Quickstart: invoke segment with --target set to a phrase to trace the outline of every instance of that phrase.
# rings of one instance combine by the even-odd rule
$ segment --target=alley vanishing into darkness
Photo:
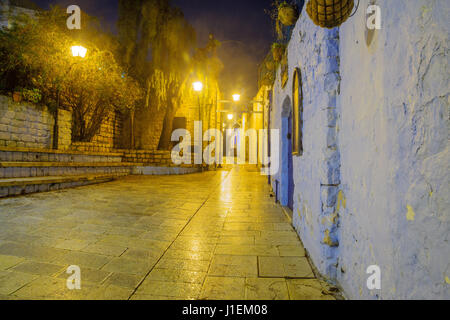
[[[236,167],[231,170],[180,176],[132,176],[110,183],[14,198],[0,200],[0,299],[241,299],[334,299],[326,285],[315,278],[300,241],[287,216],[270,195],[267,179],[254,169],[247,167]],[[81,268],[81,290],[68,290],[66,283],[68,276],[67,267],[75,264]]]

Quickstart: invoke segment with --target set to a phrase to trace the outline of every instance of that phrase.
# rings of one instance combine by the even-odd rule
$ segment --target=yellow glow
[[[228,119],[231,120],[233,119],[233,114],[228,114]]]
[[[410,221],[414,221],[415,219],[415,213],[413,209],[410,205],[407,205],[407,220]]]
[[[87,49],[82,46],[72,46],[71,51],[72,49],[72,54],[74,57],[78,57],[85,58],[85,57],[87,53]]]
[[[197,81],[199,82],[195,82],[194,81],[193,86],[194,91],[199,92],[203,90],[203,86],[202,82],[201,82]]]
[[[238,94],[234,94],[233,96],[233,100],[236,102],[240,101],[241,96]]]

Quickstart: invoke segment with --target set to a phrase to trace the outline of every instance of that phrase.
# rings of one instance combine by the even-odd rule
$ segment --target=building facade
[[[285,85],[279,67],[273,88],[268,127],[280,130],[280,140],[269,142],[280,146],[280,170],[269,179],[279,202],[293,209],[293,223],[311,258],[321,273],[341,287],[349,299],[450,299],[450,246],[449,155],[448,140],[450,99],[449,72],[449,25],[447,21],[450,5],[445,1],[419,0],[377,1],[361,0],[356,14],[338,28],[328,30],[314,25],[303,8],[287,47],[288,79]],[[381,272],[381,289],[369,289],[367,282],[371,266],[378,266]],[[381,29],[369,29],[370,5],[377,5],[381,19]]]

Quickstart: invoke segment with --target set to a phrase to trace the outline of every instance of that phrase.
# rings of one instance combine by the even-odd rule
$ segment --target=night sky
[[[180,7],[183,11],[187,19],[196,29],[200,47],[206,43],[209,33],[213,33],[217,39],[223,42],[219,54],[225,66],[221,79],[221,88],[226,98],[235,93],[241,93],[244,97],[249,99],[253,98],[257,90],[257,73],[258,65],[269,50],[274,37],[270,17],[265,13],[265,9],[270,9],[271,0],[172,0],[173,5]],[[118,15],[118,0],[33,0],[36,4],[45,9],[51,5],[56,4],[66,7],[72,4],[78,4],[83,11],[100,18],[104,29],[116,33],[116,23]]]

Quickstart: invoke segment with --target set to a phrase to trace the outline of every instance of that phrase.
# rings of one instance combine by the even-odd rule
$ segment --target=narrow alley
[[[303,300],[333,300],[330,304],[349,305],[341,301],[450,300],[450,128],[449,25],[450,0],[261,0],[257,1],[203,0],[80,0],[69,3],[64,0],[0,0],[0,300],[150,300],[145,309],[162,311],[167,319],[234,318],[211,310],[228,311],[237,318],[277,319],[290,308],[297,315]]]
[[[267,179],[253,168],[241,166],[228,171],[208,172],[194,175],[149,177],[131,176],[115,182],[41,194],[0,200],[0,299],[165,299],[227,299],[275,300],[334,299],[325,283],[316,279],[300,241],[287,216],[271,196]],[[66,285],[69,275],[65,272],[72,264],[81,268],[81,290],[69,290]]]

